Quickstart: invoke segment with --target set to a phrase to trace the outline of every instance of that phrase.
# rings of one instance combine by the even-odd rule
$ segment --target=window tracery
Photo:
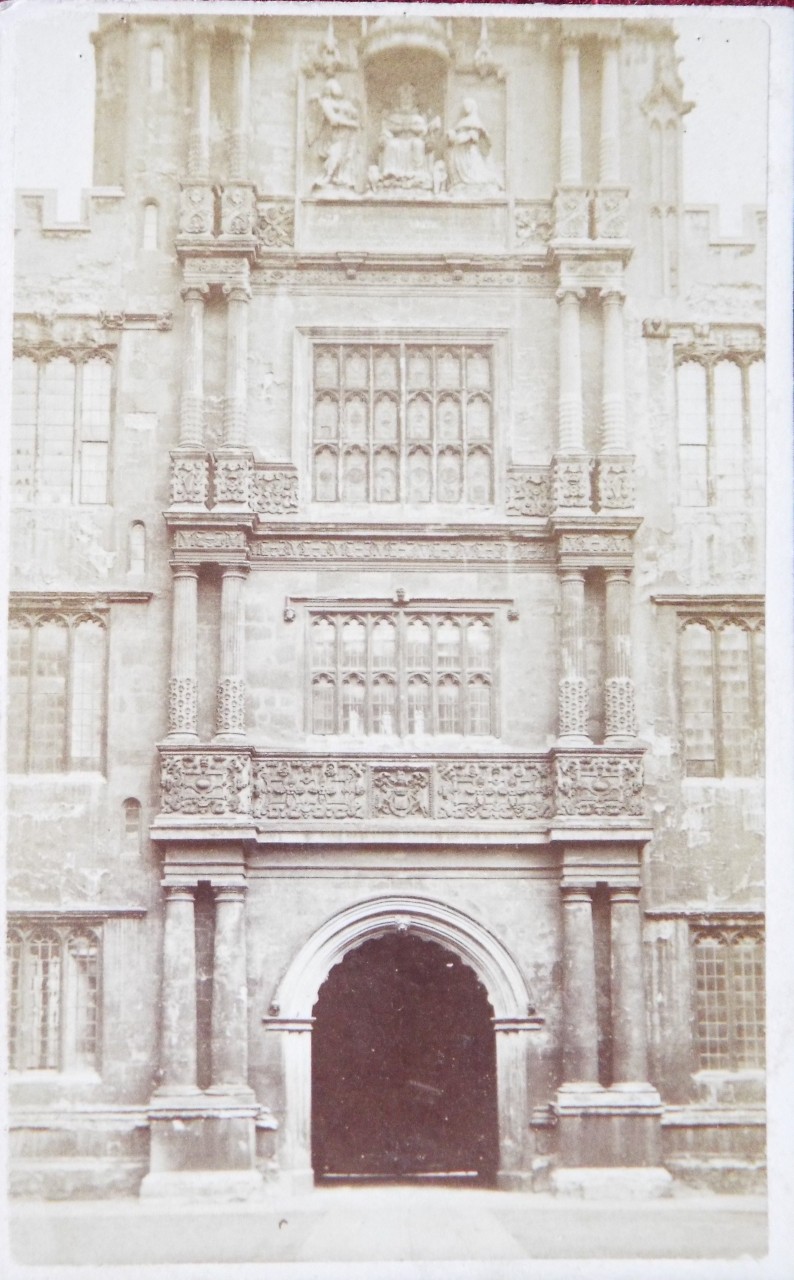
[[[81,924],[67,923],[32,923],[11,926],[8,933],[8,1036],[10,1069],[20,1071],[75,1071],[96,1069],[98,1065],[99,1039],[99,985],[100,939],[97,930]]]

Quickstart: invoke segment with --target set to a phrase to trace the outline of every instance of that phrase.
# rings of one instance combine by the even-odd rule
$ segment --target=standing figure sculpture
[[[321,95],[315,95],[310,99],[315,120],[319,114],[319,124],[312,132],[309,139],[311,145],[319,141],[318,153],[324,163],[322,172],[313,183],[313,189],[328,188],[355,190],[357,140],[360,124],[358,108],[354,102],[346,97],[337,79],[328,79]]]
[[[478,106],[474,98],[465,98],[462,103],[459,119],[447,135],[447,166],[450,189],[470,188],[495,192],[502,188],[489,158],[491,143],[490,137],[480,118]]]

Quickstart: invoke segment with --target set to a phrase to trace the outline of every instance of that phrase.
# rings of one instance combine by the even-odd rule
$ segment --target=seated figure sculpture
[[[440,120],[429,116],[418,107],[414,85],[407,82],[399,87],[396,105],[383,116],[378,145],[378,163],[370,168],[370,185],[373,190],[392,189],[403,190],[432,191],[434,187],[434,138],[440,130]]]

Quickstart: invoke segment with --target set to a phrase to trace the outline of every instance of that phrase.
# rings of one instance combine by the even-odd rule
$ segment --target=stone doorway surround
[[[407,933],[439,943],[473,969],[485,989],[494,1012],[499,1142],[498,1186],[517,1189],[531,1184],[531,1163],[527,1145],[529,1114],[528,1082],[533,1076],[531,1059],[538,1053],[545,1020],[533,1011],[530,994],[515,961],[497,939],[467,915],[440,902],[407,896],[387,896],[358,903],[334,915],[312,935],[295,957],[278,988],[271,1013],[263,1021],[267,1031],[281,1034],[285,1091],[285,1125],[281,1164],[295,1190],[313,1185],[311,1154],[311,1070],[312,1012],[321,987],[332,967],[363,942],[392,932]]]

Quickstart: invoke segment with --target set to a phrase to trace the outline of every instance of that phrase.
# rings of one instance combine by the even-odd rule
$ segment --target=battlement
[[[57,190],[51,189],[19,189],[16,194],[15,215],[15,230],[37,230],[42,236],[77,237],[89,234],[109,215],[115,216],[127,193],[120,187],[92,187],[81,192],[80,220],[60,220],[58,216]]]

